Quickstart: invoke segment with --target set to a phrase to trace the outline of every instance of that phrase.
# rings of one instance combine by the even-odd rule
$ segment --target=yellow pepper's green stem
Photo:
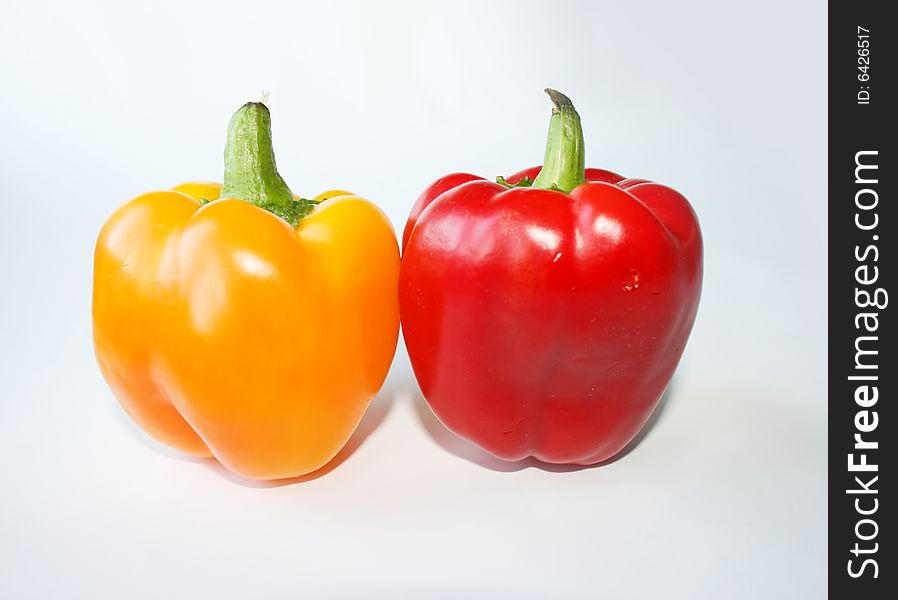
[[[221,197],[240,199],[272,212],[296,227],[300,219],[312,209],[316,203],[309,200],[295,200],[292,192],[277,170],[272,141],[270,112],[262,102],[249,102],[236,111],[230,120],[224,156],[225,168]]]
[[[553,103],[543,167],[531,187],[545,189],[553,189],[567,193],[585,181],[585,155],[583,133],[579,115],[568,97],[552,89],[545,89]]]

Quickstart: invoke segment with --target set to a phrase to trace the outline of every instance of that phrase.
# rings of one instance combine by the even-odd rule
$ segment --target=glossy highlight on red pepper
[[[702,240],[697,218],[685,197],[669,187],[639,179],[628,179],[609,171],[585,168],[579,116],[568,98],[550,90],[554,106],[544,165],[519,172],[499,183],[461,172],[441,178],[424,191],[414,206],[404,232],[400,285],[400,311],[404,338],[418,382],[431,409],[448,428],[500,458],[513,461],[532,456],[546,462],[589,465],[607,460],[622,450],[645,425],[667,387],[684,350],[697,313],[702,281]]]

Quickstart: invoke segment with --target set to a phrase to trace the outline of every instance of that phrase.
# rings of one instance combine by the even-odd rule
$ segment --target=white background
[[[0,443],[0,598],[196,598],[367,597],[820,598],[825,590],[825,272],[826,22],[823,2],[614,2],[270,3],[181,0],[177,2],[17,2],[4,5],[0,26]],[[494,177],[540,162],[549,114],[546,85],[568,92],[584,117],[588,164],[667,183],[689,197],[701,219],[706,241],[706,282],[697,324],[667,398],[642,443],[611,465],[577,470],[500,463],[442,429],[422,402],[401,344],[390,377],[349,445],[319,477],[276,487],[237,480],[212,463],[187,461],[150,440],[126,419],[101,378],[92,355],[90,317],[92,247],[100,226],[117,206],[141,192],[191,179],[220,179],[224,132],[231,111],[268,89],[280,170],[295,192],[308,196],[331,187],[347,188],[381,204],[399,231],[418,192],[443,173],[466,170]]]

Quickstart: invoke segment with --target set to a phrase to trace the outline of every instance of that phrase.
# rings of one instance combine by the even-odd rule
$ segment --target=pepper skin
[[[147,432],[160,441],[194,456],[213,456],[231,471],[249,478],[274,479],[305,475],[325,465],[346,443],[387,374],[398,340],[398,245],[388,218],[370,202],[342,191],[324,194],[313,201],[297,201],[277,174],[270,145],[270,118],[263,104],[247,104],[235,115],[229,135],[223,199],[218,199],[220,184],[188,183],[169,191],[149,192],[127,203],[110,218],[100,233],[95,252],[93,312],[95,350],[101,371],[127,413]],[[278,202],[282,213],[299,218],[295,226],[263,207]]]
[[[421,390],[433,412],[448,428],[500,458],[513,461],[532,456],[549,463],[594,464],[615,456],[637,435],[657,405],[681,357],[698,309],[702,275],[702,240],[696,216],[685,198],[671,188],[642,180],[628,180],[609,171],[584,168],[580,120],[567,97],[547,89],[555,102],[544,168],[534,167],[506,179],[510,187],[467,174],[454,174],[436,181],[420,197],[405,228],[400,283],[400,309],[404,339]]]

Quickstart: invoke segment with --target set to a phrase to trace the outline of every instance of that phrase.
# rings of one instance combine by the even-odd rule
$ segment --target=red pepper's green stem
[[[583,134],[579,115],[568,97],[561,93],[551,89],[545,89],[553,103],[543,167],[531,187],[545,189],[552,189],[568,193],[585,181],[585,155]]]
[[[262,102],[249,102],[236,111],[230,120],[224,156],[225,168],[221,197],[240,199],[272,212],[296,227],[300,219],[315,206],[313,201],[295,199],[289,187],[278,173],[272,144],[271,119],[269,109]]]

